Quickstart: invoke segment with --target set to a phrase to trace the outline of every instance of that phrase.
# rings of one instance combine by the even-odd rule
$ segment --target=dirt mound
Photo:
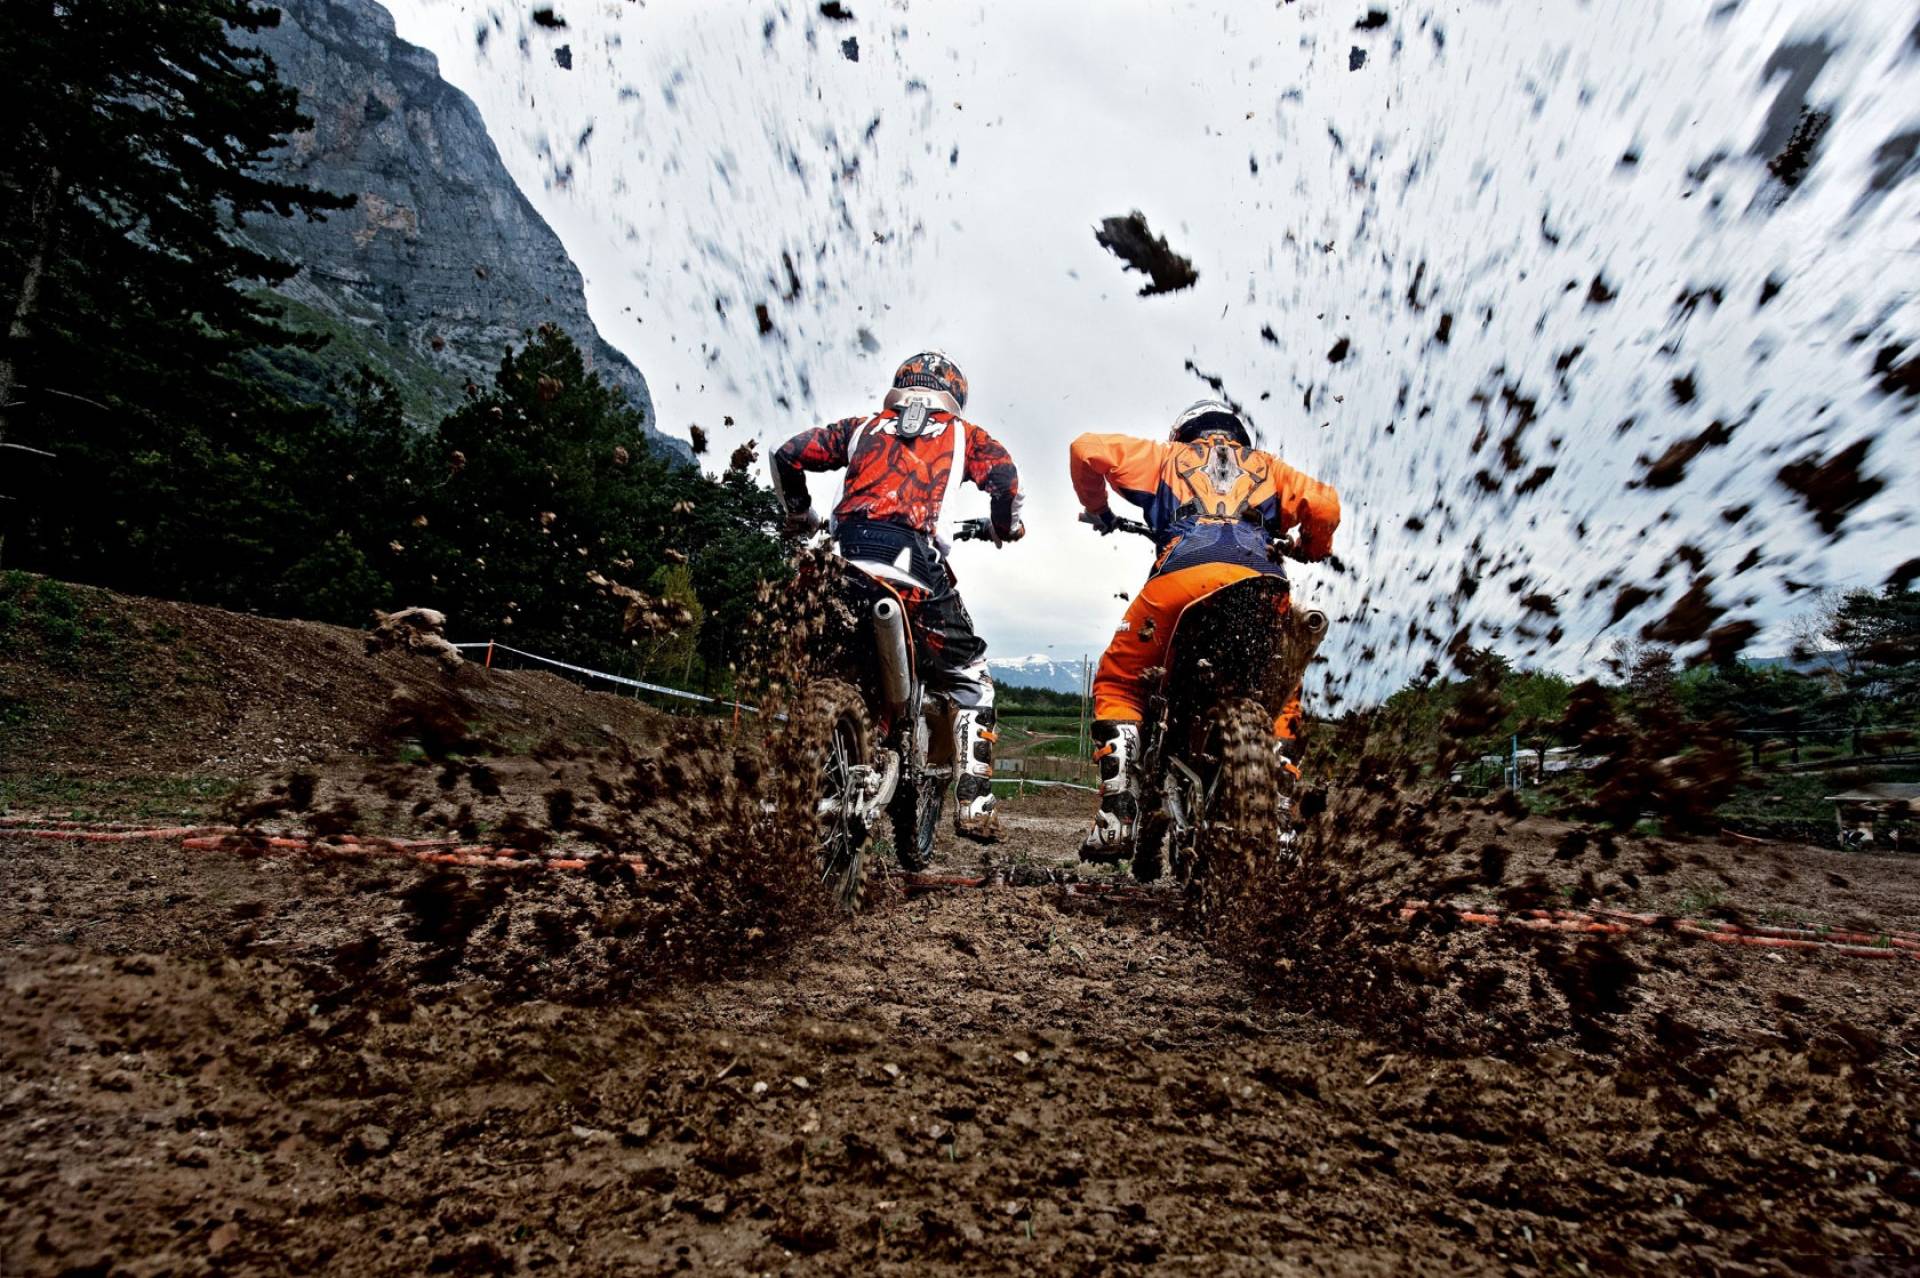
[[[450,688],[469,700],[482,729],[525,747],[551,736],[575,742],[656,739],[664,717],[632,701],[590,692],[547,673],[483,669],[477,661],[445,672],[428,656],[402,650],[366,653],[361,633],[340,627],[256,617],[188,604],[135,597],[14,573],[0,588],[0,777],[59,774],[90,778],[193,774],[242,779],[275,767],[381,753],[395,696],[436,698]]]
[[[78,633],[49,663],[31,650],[12,649],[1,671],[32,700],[13,728],[28,743],[36,777],[67,767],[90,776],[226,768],[241,777],[223,817],[239,831],[216,840],[212,851],[247,858],[315,842],[300,855],[349,864],[440,837],[435,860],[498,866],[492,873],[427,870],[385,894],[385,910],[398,923],[335,941],[359,969],[357,984],[385,999],[413,987],[483,980],[507,997],[610,1001],[673,975],[731,965],[816,925],[822,917],[811,852],[812,777],[768,762],[792,755],[791,728],[762,737],[760,725],[673,719],[551,677],[448,661],[438,614],[385,614],[368,640],[345,630],[121,597],[38,579],[16,595],[28,626],[70,603]],[[200,670],[218,670],[218,683],[198,683]]]

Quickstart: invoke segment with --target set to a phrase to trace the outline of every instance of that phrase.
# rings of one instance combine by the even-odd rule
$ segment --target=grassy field
[[[997,714],[1003,724],[1017,727],[1031,733],[1047,733],[1077,736],[1081,729],[1081,721],[1077,716],[1050,710],[1034,711],[1000,708]]]
[[[54,775],[0,778],[0,814],[26,812],[57,819],[88,820],[179,818],[202,820],[217,817],[241,784],[231,779],[205,776],[96,779]]]

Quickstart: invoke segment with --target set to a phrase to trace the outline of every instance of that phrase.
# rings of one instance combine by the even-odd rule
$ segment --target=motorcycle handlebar
[[[1115,530],[1127,532],[1151,538],[1153,534],[1152,529],[1142,521],[1122,517],[1116,519],[1112,526]],[[1083,510],[1079,517],[1080,522],[1096,527],[1100,526],[1101,521]]]
[[[1300,553],[1298,546],[1288,538],[1278,537],[1270,541],[1269,548],[1276,558],[1284,558],[1304,563],[1312,561]],[[1152,538],[1154,534],[1150,526],[1139,520],[1122,517],[1113,522],[1112,527],[1116,530]],[[1079,516],[1079,522],[1092,526],[1099,527],[1102,521],[1084,511]]]
[[[961,521],[956,526],[951,539],[956,542],[970,540],[992,540],[993,536],[990,519],[984,518],[973,518]]]

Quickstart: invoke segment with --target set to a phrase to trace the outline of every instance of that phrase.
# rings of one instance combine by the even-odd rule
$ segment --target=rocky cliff
[[[318,356],[279,352],[272,361],[292,393],[319,394],[333,375],[365,361],[401,385],[410,419],[430,423],[456,402],[467,379],[487,386],[505,347],[542,322],[554,321],[576,339],[593,370],[624,390],[653,427],[653,410],[645,379],[629,360],[602,339],[586,312],[581,273],[505,168],[473,101],[441,79],[433,54],[398,39],[392,17],[374,0],[282,0],[280,26],[257,37],[315,122],[277,157],[278,170],[290,179],[357,196],[356,206],[325,220],[251,218],[245,231],[255,244],[301,264],[303,270],[280,288],[294,326],[328,332],[334,339]]]

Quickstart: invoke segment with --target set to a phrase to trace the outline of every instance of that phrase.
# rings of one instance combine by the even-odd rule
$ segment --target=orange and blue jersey
[[[1071,444],[1070,471],[1075,492],[1084,508],[1096,513],[1108,508],[1107,486],[1141,510],[1159,551],[1154,576],[1204,564],[1238,564],[1268,573],[1280,571],[1268,554],[1268,542],[1297,528],[1300,552],[1309,559],[1327,556],[1341,515],[1335,489],[1224,433],[1209,433],[1189,442],[1157,441],[1128,435],[1088,433]]]
[[[1102,721],[1137,722],[1144,718],[1150,675],[1165,668],[1179,618],[1191,602],[1255,575],[1285,575],[1267,552],[1270,540],[1298,529],[1299,550],[1308,559],[1328,556],[1341,511],[1334,489],[1225,433],[1216,431],[1189,442],[1162,442],[1115,434],[1085,434],[1071,444],[1071,482],[1083,507],[1095,514],[1108,508],[1107,486],[1141,509],[1159,550],[1149,581],[1135,594],[1091,681],[1095,716]],[[1276,712],[1274,734],[1288,739],[1297,734],[1300,717],[1297,688]]]

